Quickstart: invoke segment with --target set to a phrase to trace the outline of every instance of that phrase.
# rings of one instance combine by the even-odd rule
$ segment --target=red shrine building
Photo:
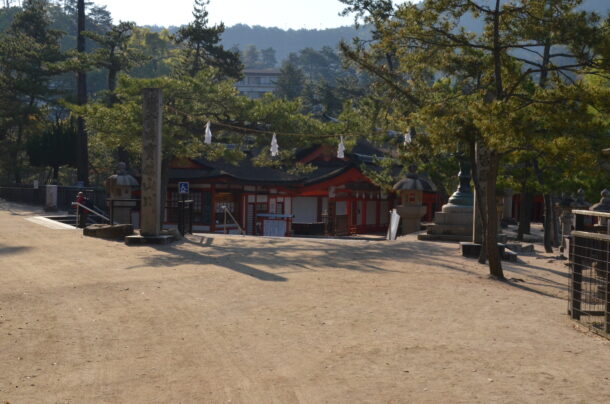
[[[297,161],[311,166],[312,170],[302,174],[292,174],[276,168],[254,166],[248,157],[236,165],[220,161],[208,161],[204,159],[192,159],[174,162],[171,167],[164,224],[171,226],[177,222],[177,208],[180,197],[178,190],[178,182],[189,182],[189,197],[193,202],[193,230],[199,232],[224,233],[244,233],[252,235],[277,236],[306,235],[343,235],[385,232],[389,221],[389,211],[401,200],[394,194],[385,192],[365,175],[364,171],[379,170],[374,158],[382,156],[382,152],[362,140],[342,159],[336,158],[336,150],[322,146],[316,146],[297,152]],[[424,193],[424,203],[428,208],[428,220],[440,205],[436,193]]]

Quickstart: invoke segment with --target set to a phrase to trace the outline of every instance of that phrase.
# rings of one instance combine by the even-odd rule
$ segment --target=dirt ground
[[[506,275],[514,280],[505,284],[486,278],[487,268],[460,256],[457,244],[420,242],[409,236],[395,242],[310,239],[279,239],[213,235],[195,236],[164,247],[136,246],[84,237],[79,230],[49,228],[26,219],[41,212],[0,201],[0,402],[21,403],[343,403],[470,402],[535,403],[606,403],[610,401],[610,342],[578,328],[566,316],[567,275],[564,263],[540,252],[505,265]]]

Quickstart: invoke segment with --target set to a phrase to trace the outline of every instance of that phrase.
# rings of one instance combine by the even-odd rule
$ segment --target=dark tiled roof
[[[369,168],[375,170],[381,170],[374,162],[374,158],[383,156],[381,151],[365,141],[360,140],[351,152],[347,154],[348,160],[334,159],[327,161],[314,161],[315,171],[294,175],[283,170],[270,167],[264,167],[254,166],[249,158],[245,158],[236,165],[221,161],[211,161],[204,159],[194,159],[202,168],[178,169],[170,169],[170,180],[177,180],[214,179],[217,178],[228,177],[238,182],[257,184],[300,185],[310,185],[333,178],[352,168],[360,169],[360,165],[364,163]],[[320,146],[313,146],[297,152],[297,159],[302,158]]]

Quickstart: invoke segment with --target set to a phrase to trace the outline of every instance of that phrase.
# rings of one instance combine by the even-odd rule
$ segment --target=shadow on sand
[[[488,269],[472,260],[460,257],[458,244],[453,249],[445,243],[438,243],[418,241],[395,242],[307,238],[293,239],[257,238],[237,236],[191,236],[171,245],[154,246],[158,253],[145,258],[145,266],[170,268],[182,265],[197,265],[203,269],[208,265],[214,265],[264,281],[287,282],[291,274],[302,272],[355,271],[372,274],[410,273],[413,264],[421,264],[443,271],[452,271],[479,277],[486,276]],[[567,274],[557,270],[529,264],[521,260],[516,263],[504,263],[505,276],[510,280],[502,283],[516,288],[549,297],[558,298],[567,293]],[[400,269],[387,270],[390,261],[401,263]]]

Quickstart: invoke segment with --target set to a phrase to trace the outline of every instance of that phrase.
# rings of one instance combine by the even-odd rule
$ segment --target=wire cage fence
[[[608,219],[610,219],[610,213],[577,210],[573,212],[576,218],[576,226],[570,237],[569,254],[570,273],[568,313],[572,318],[597,333],[610,338],[610,237],[608,230]]]

